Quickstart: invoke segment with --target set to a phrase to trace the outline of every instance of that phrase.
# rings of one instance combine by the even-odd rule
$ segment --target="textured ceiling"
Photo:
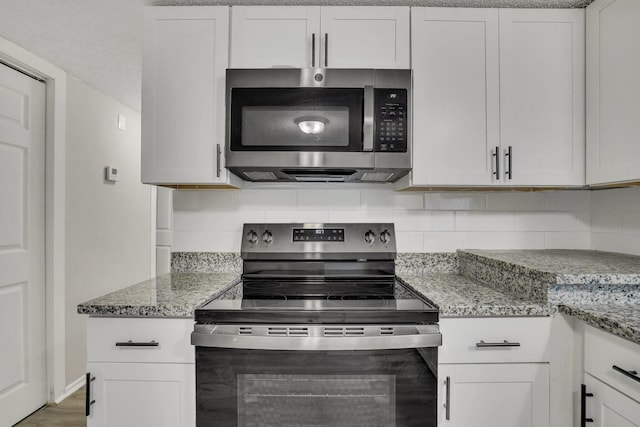
[[[140,112],[141,76],[141,27],[144,5],[199,5],[260,4],[283,5],[288,4],[311,5],[401,5],[424,6],[479,7],[535,7],[539,8],[584,7],[593,0],[0,0],[0,36],[47,60],[88,84]]]

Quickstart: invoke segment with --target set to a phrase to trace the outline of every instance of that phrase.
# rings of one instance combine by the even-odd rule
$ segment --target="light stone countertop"
[[[457,251],[462,258],[470,258],[496,268],[531,277],[554,285],[573,285],[580,284],[617,285],[640,284],[640,256],[619,253],[584,250],[545,249],[547,250],[470,250]]]
[[[640,299],[634,285],[640,290],[640,257],[630,255],[591,251],[540,250],[522,251],[496,251],[474,250],[445,255],[441,254],[415,254],[399,256],[402,267],[397,270],[398,276],[415,291],[439,307],[441,317],[524,316],[548,316],[558,311],[576,317],[594,326],[640,344]],[[157,277],[78,305],[78,313],[100,316],[192,317],[195,308],[215,298],[239,281],[239,272],[234,270],[237,266],[233,263],[234,269],[223,272],[175,272]],[[567,284],[551,285],[547,282],[540,282],[551,290],[555,286],[563,290],[540,297],[536,294],[532,296],[521,290],[530,282],[518,281],[518,277],[525,277],[533,283],[540,279],[559,278]],[[226,265],[233,256],[210,255],[189,256],[188,268],[196,268],[201,258],[208,260],[206,265]],[[482,262],[487,268],[475,277],[476,269],[469,270],[465,276],[452,271],[459,257],[461,265],[467,260]],[[624,286],[616,298],[602,298],[602,295],[615,294],[615,286]],[[511,282],[515,288],[511,289],[500,285],[499,281]],[[598,298],[585,298],[586,294],[599,294]],[[502,272],[507,270],[518,273],[505,276]],[[579,278],[583,283],[568,285]],[[606,282],[602,284],[592,282],[597,279]]]
[[[440,311],[440,317],[470,317],[493,316],[546,316],[552,314],[552,307],[548,304],[537,302],[524,298],[520,298],[496,288],[484,285],[472,279],[453,273],[425,273],[419,274],[407,272],[400,272],[398,277],[411,288],[438,306]]]
[[[638,304],[608,304],[586,305],[559,305],[559,311],[577,318],[592,326],[599,328],[605,331],[634,342],[640,344],[640,303]]]
[[[78,305],[78,313],[94,316],[149,317],[192,317],[195,308],[207,302],[221,294],[227,289],[238,282],[240,278],[238,273],[191,273],[179,272],[165,274],[105,295]]]

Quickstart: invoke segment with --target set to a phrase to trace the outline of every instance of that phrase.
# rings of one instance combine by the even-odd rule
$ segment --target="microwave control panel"
[[[375,89],[374,98],[374,102],[376,125],[374,136],[374,151],[379,152],[407,152],[407,89]]]

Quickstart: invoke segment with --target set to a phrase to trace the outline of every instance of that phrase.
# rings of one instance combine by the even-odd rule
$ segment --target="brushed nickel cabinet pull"
[[[479,341],[481,342],[476,343],[476,347],[478,348],[505,347],[519,347],[521,343],[517,342],[510,342],[506,340],[502,342],[490,342],[488,343],[483,340]]]
[[[446,389],[445,413],[445,416],[446,420],[450,420],[450,390],[451,386],[450,382],[450,378],[451,377],[447,376],[445,381]]]
[[[221,148],[220,144],[217,144],[216,147],[216,176],[219,178],[221,175]]]

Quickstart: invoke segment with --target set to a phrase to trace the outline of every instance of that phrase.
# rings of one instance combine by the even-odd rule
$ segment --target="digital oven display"
[[[316,242],[320,241],[325,242],[344,242],[344,229],[340,228],[317,228],[313,229],[307,228],[302,229],[293,229],[293,242],[310,242],[314,241]]]

